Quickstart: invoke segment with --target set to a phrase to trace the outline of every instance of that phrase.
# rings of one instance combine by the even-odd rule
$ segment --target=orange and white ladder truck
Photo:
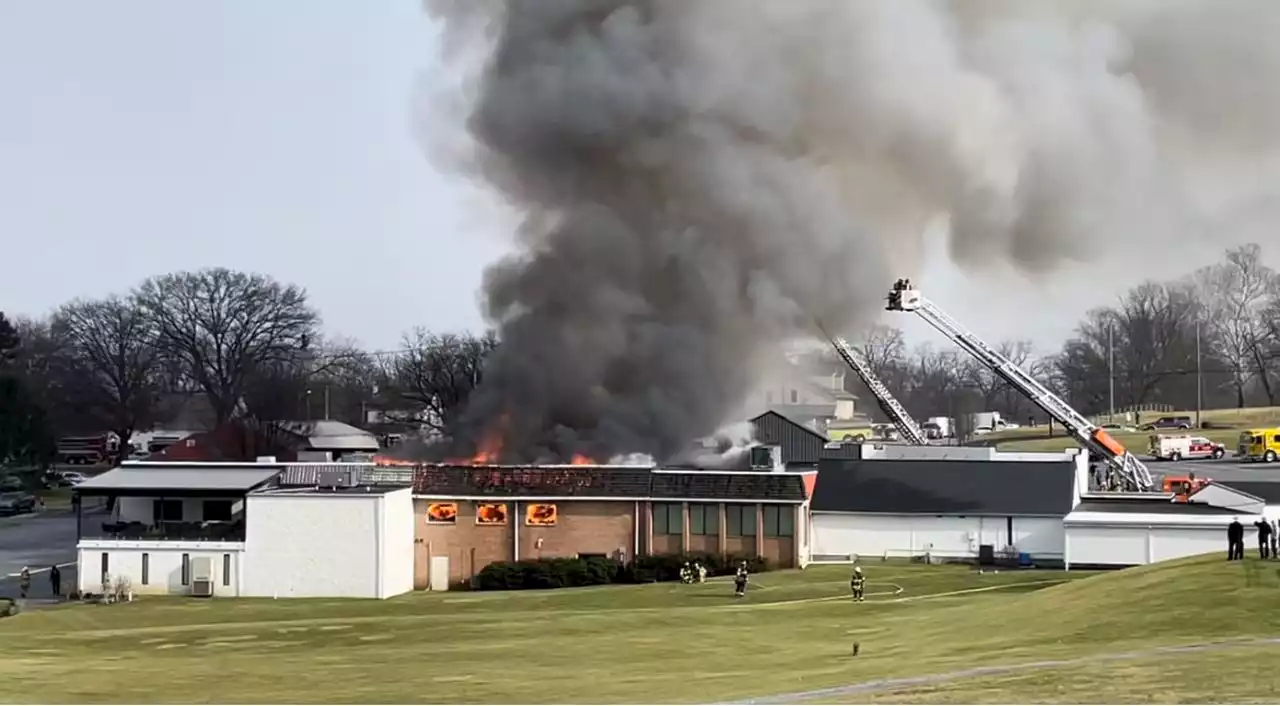
[[[879,407],[897,430],[901,439],[911,445],[924,445],[928,443],[926,434],[910,415],[902,404],[896,400],[887,387],[872,370],[870,366],[854,348],[842,337],[829,335],[824,331],[839,356],[854,371],[875,397]]]
[[[966,329],[926,298],[906,279],[899,279],[888,294],[886,310],[913,312],[993,371],[1063,426],[1084,448],[1105,460],[1124,490],[1139,492],[1159,492],[1147,467],[1135,456],[1103,429],[1078,412],[1006,357]]]

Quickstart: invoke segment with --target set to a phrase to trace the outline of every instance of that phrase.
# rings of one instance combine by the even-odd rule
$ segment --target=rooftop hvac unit
[[[211,559],[207,557],[196,557],[191,560],[192,588],[191,594],[196,597],[212,597],[214,592],[214,579]]]
[[[360,475],[360,470],[324,470],[317,473],[317,486],[323,488],[349,488],[359,485]]]

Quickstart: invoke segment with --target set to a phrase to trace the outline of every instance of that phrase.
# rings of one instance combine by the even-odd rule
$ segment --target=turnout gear
[[[20,595],[22,599],[26,599],[29,593],[31,584],[31,575],[28,567],[23,567],[20,573],[19,588],[20,586]]]
[[[694,578],[694,574],[692,569],[687,561],[680,569],[679,576],[682,583],[689,584],[693,582]]]
[[[860,566],[855,566],[850,583],[853,600],[857,602],[864,602],[865,592],[865,579]]]
[[[748,571],[745,562],[741,562],[737,570],[734,578],[735,586],[735,595],[738,597],[744,597],[749,580]]]

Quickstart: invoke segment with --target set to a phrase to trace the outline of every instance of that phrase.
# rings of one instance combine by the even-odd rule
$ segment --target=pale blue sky
[[[415,82],[435,75],[436,31],[414,0],[338,1],[283,2],[252,0],[181,2],[170,0],[8,0],[0,3],[0,84],[5,108],[0,114],[0,226],[8,254],[23,254],[21,269],[8,268],[0,284],[0,310],[39,315],[67,298],[125,290],[147,275],[214,264],[264,272],[306,286],[332,329],[374,346],[393,345],[402,330],[419,322],[443,329],[479,326],[475,295],[482,265],[500,252],[498,244],[461,236],[466,225],[457,178],[435,173],[415,140],[411,104]]]
[[[150,274],[215,265],[264,272],[307,287],[331,330],[377,348],[394,347],[404,329],[421,324],[440,331],[481,327],[476,294],[483,266],[503,253],[503,228],[457,176],[437,172],[422,152],[412,109],[416,84],[440,81],[436,29],[414,0],[0,0],[0,226],[6,253],[20,258],[0,279],[0,311],[39,315],[71,297],[123,292]],[[1069,332],[1085,307],[1106,302],[1146,273],[1120,266],[1105,274],[1076,268],[1050,279],[963,277],[938,254],[915,274],[930,296],[986,337],[1027,337],[1048,348]],[[924,325],[897,315],[888,319],[918,337]]]

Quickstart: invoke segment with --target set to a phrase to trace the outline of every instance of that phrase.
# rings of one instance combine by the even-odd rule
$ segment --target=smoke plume
[[[719,426],[781,343],[816,319],[851,334],[871,322],[891,281],[917,267],[924,228],[942,217],[949,221],[950,255],[961,266],[978,269],[994,261],[1041,273],[1067,261],[1103,257],[1117,241],[1177,244],[1182,238],[1230,238],[1212,229],[1249,204],[1273,203],[1280,103],[1280,4],[1270,0],[1130,0],[1126,2],[885,0],[428,0],[428,9],[443,21],[450,68],[463,72],[469,142],[448,164],[480,178],[520,213],[519,254],[488,269],[484,286],[486,314],[500,326],[502,342],[464,424],[474,432],[509,414],[505,436],[513,453],[527,458],[642,453],[662,458]],[[447,102],[440,101],[430,117],[441,125]]]

